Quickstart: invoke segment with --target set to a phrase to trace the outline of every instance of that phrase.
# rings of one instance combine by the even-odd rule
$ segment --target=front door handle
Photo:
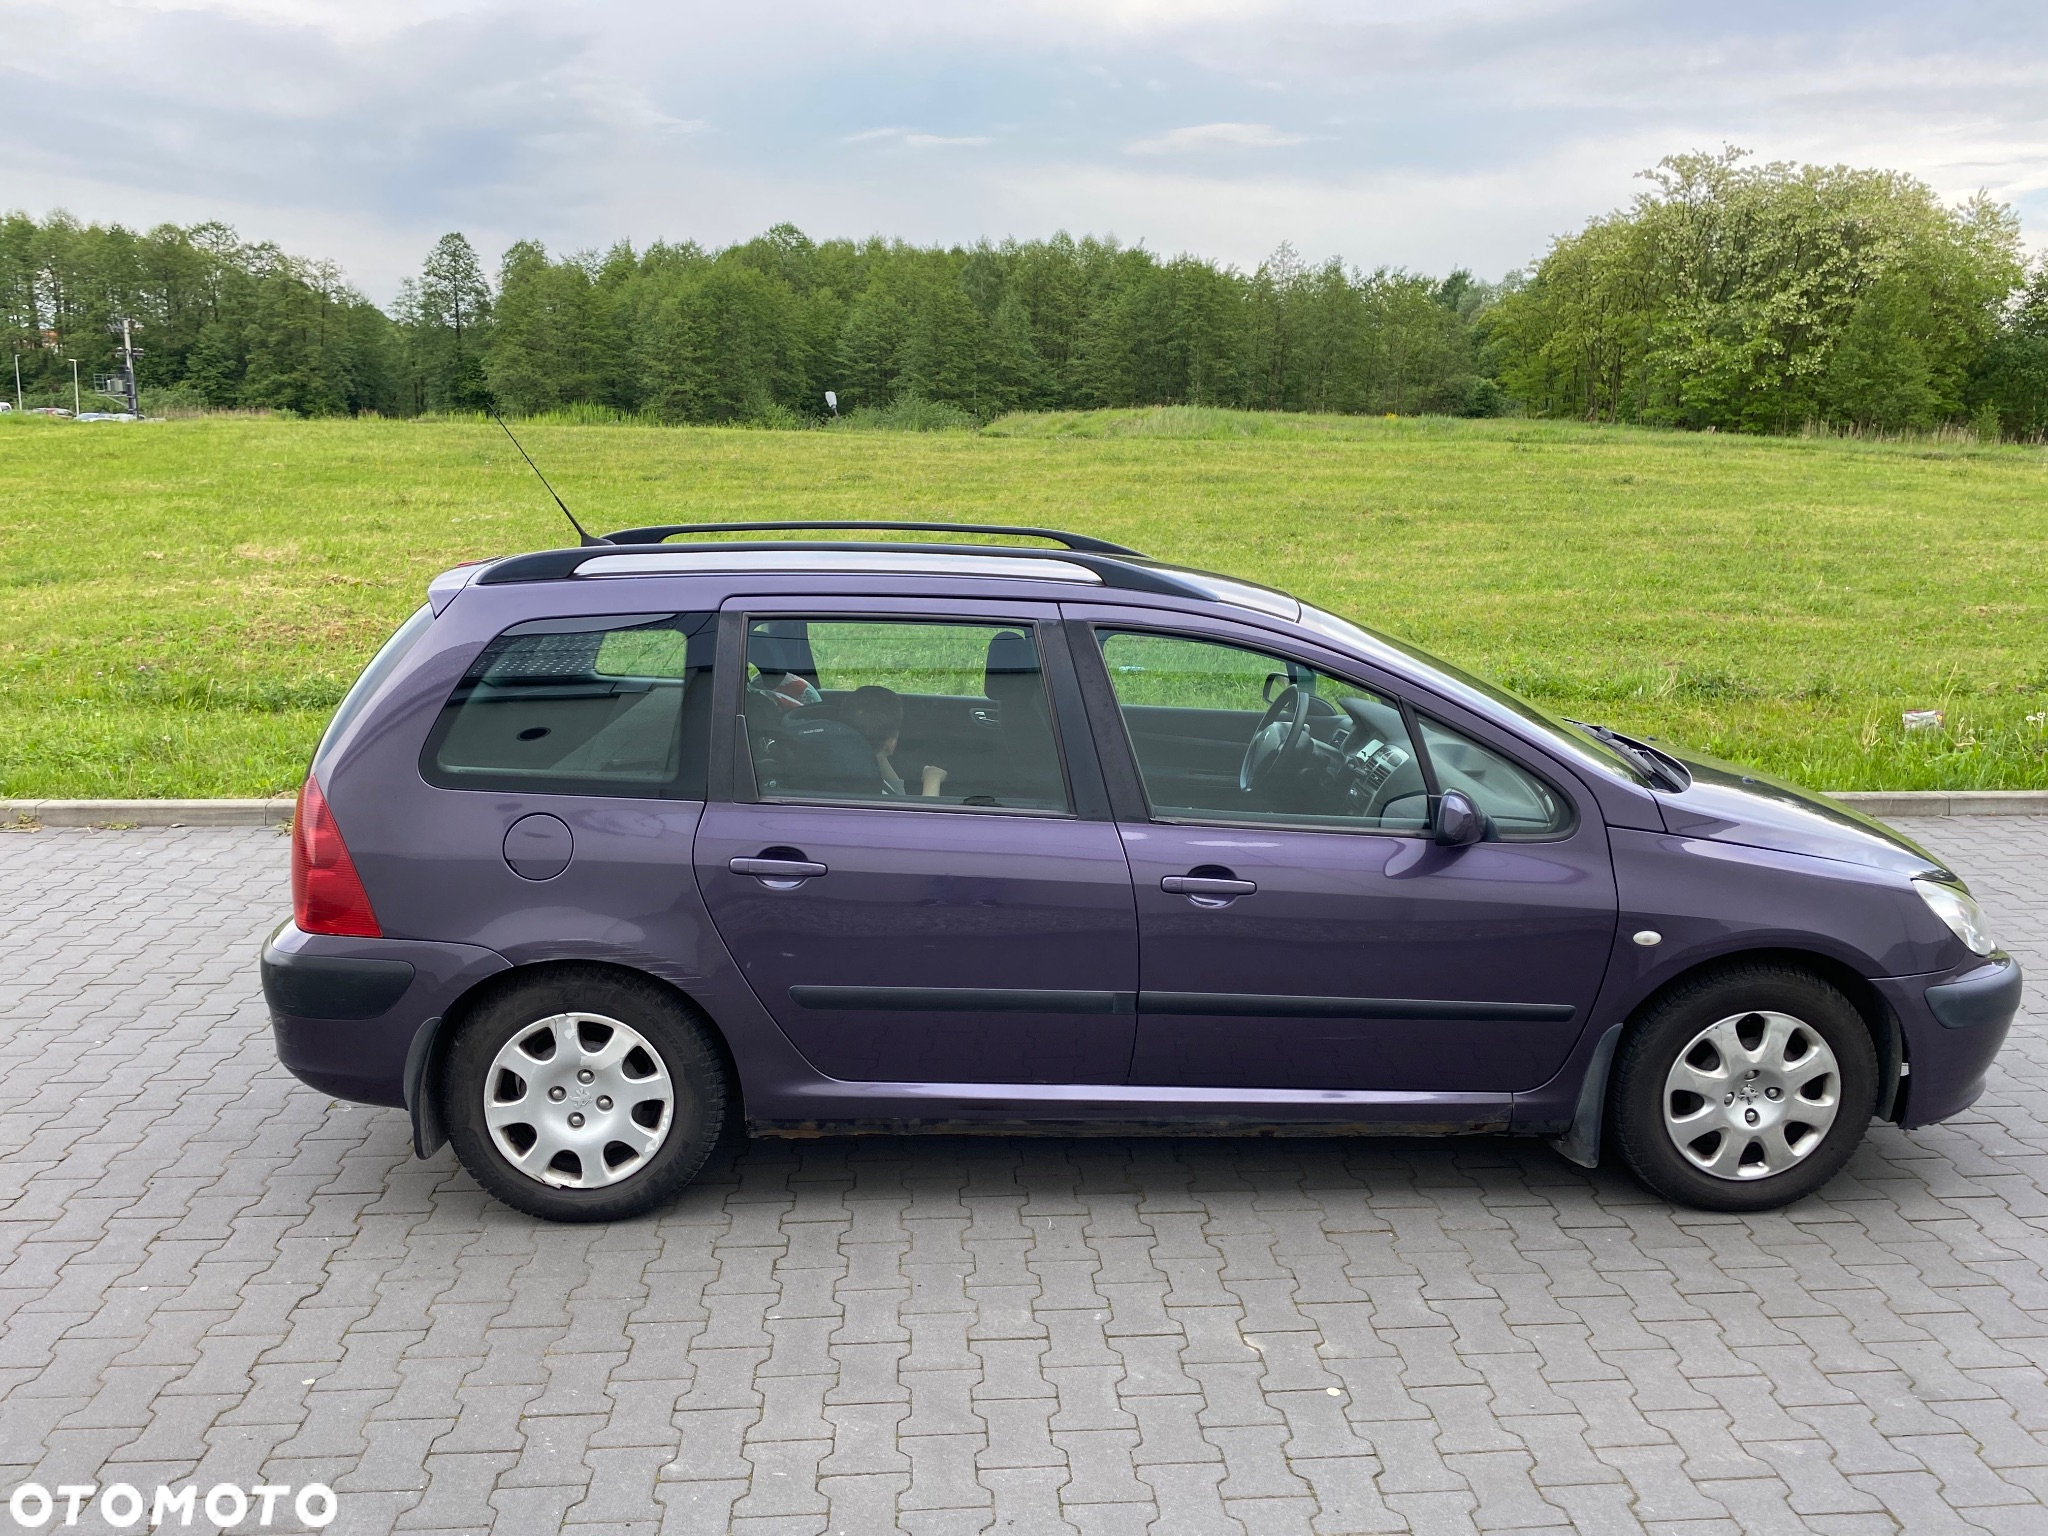
[[[798,858],[764,857],[735,857],[729,860],[728,869],[735,874],[755,877],[772,889],[793,889],[808,879],[826,875],[829,869],[825,864]]]
[[[1162,877],[1160,885],[1163,892],[1193,897],[1232,898],[1256,893],[1258,888],[1255,882],[1248,880],[1187,875]]]

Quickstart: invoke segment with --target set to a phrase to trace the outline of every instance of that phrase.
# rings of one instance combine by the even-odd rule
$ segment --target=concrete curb
[[[1830,798],[1873,817],[1927,817],[2048,815],[2048,791],[1951,791],[1841,792],[1832,794]]]
[[[49,827],[226,827],[281,826],[290,824],[296,803],[293,797],[270,799],[120,800],[0,800],[0,826],[34,824]]]
[[[0,827],[32,824],[53,827],[192,827],[285,826],[293,819],[294,799],[283,797],[271,799],[156,800],[0,800]],[[1870,816],[1909,818],[2048,815],[2048,791],[1901,791],[1897,792],[1841,792],[1830,797]]]

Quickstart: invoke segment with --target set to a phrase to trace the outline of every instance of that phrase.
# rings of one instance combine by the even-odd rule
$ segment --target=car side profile
[[[726,1133],[1025,1132],[1540,1135],[1585,1167],[1610,1145],[1651,1191],[1697,1208],[1757,1211],[1800,1199],[1842,1168],[1874,1115],[1910,1129],[1972,1105],[2018,1006],[2022,979],[1955,873],[1889,828],[1796,787],[1547,713],[1429,657],[1265,586],[1158,562],[1097,539],[1046,530],[907,522],[659,526],[445,572],[348,693],[314,755],[292,831],[294,917],[267,940],[260,964],[281,1061],[304,1082],[340,1098],[407,1109],[421,1157],[449,1142],[479,1184],[518,1209],[553,1220],[618,1220],[671,1200]]]

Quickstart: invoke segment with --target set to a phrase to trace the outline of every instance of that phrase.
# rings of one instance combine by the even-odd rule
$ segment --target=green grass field
[[[1168,410],[1009,418],[980,433],[778,432],[532,423],[527,444],[590,526],[777,516],[898,517],[1039,523],[1101,534],[1166,558],[1267,580],[1580,716],[1660,735],[1826,788],[2048,787],[2048,454],[2032,449],[1704,436],[1534,422],[1278,417]],[[562,543],[560,517],[494,426],[461,422],[193,420],[127,427],[0,419],[0,797],[264,795],[293,788],[327,715],[374,647],[420,601],[427,578],[455,561]],[[1905,734],[1902,710],[1943,709],[1944,731]]]

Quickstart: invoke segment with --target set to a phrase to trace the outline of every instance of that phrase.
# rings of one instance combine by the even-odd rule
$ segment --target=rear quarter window
[[[427,781],[441,788],[651,798],[702,799],[709,732],[711,672],[716,634],[714,613],[664,613],[533,620],[508,629],[485,646],[445,703],[423,750],[421,768]]]

